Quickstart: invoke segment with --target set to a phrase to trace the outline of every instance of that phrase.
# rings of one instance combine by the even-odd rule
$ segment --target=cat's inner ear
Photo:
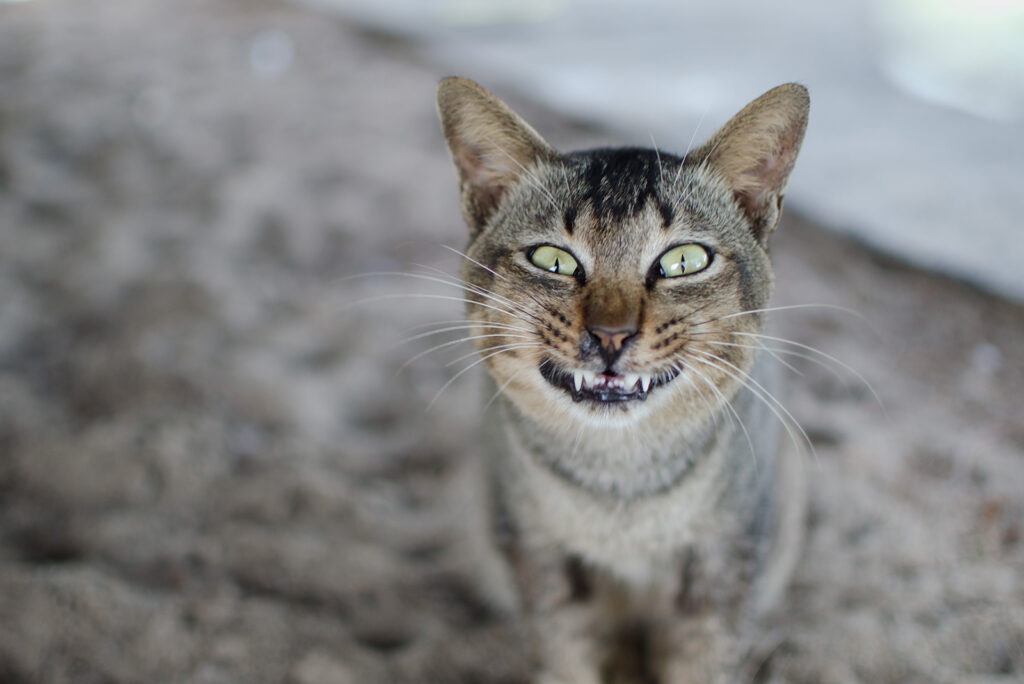
[[[801,85],[790,83],[772,89],[747,105],[696,151],[688,155],[688,159],[703,160],[720,174],[732,189],[739,204],[749,220],[757,238],[764,243],[779,219],[786,183],[795,162],[806,128],[809,106],[808,91]]]
[[[460,78],[447,78],[440,83],[437,96],[438,108],[444,136],[458,173],[464,217],[474,236],[488,223],[507,191],[540,161],[557,161],[558,155],[527,123],[500,100],[472,81]]]

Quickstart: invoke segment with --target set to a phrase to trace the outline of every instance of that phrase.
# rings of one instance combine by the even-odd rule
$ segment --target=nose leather
[[[609,370],[621,355],[627,342],[637,334],[636,327],[609,328],[604,326],[588,326],[588,332],[597,343],[598,351]]]
[[[620,352],[626,341],[631,337],[637,333],[636,329],[631,327],[610,328],[603,326],[592,326],[587,329],[592,335],[596,337],[601,347],[610,352]]]
[[[595,345],[607,367],[610,368],[621,355],[628,341],[639,332],[641,306],[641,294],[611,283],[595,283],[584,304],[585,328],[589,335],[589,343]]]

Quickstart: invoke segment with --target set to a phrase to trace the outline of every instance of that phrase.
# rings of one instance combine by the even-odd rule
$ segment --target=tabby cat
[[[504,103],[472,81],[452,77],[439,84],[438,103],[443,132],[456,167],[470,241],[463,267],[468,317],[496,399],[485,442],[493,489],[495,531],[518,587],[519,600],[531,626],[537,681],[579,684],[630,679],[668,683],[730,682],[748,678],[757,661],[757,621],[779,598],[799,547],[802,493],[795,452],[778,448],[783,411],[771,393],[773,375],[760,350],[760,334],[774,281],[766,244],[780,216],[785,186],[804,135],[809,103],[806,89],[796,84],[779,85],[749,104],[700,147],[681,157],[650,149],[601,149],[560,155]]]

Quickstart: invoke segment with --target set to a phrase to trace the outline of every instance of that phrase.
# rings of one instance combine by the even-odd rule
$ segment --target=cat
[[[778,86],[751,102],[700,147],[681,157],[654,149],[612,148],[560,154],[503,102],[469,79],[443,79],[437,95],[442,131],[457,171],[463,216],[471,234],[462,269],[468,319],[495,398],[483,443],[493,497],[493,526],[531,630],[536,682],[586,684],[632,677],[640,681],[679,684],[741,681],[757,666],[757,620],[779,601],[800,543],[802,491],[798,454],[779,448],[782,412],[771,393],[775,377],[758,345],[774,280],[766,244],[780,217],[785,187],[804,136],[809,108],[808,91],[797,83]]]

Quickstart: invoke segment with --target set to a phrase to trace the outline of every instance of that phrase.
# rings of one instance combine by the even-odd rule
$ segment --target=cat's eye
[[[549,245],[543,245],[533,249],[529,254],[530,261],[537,267],[553,273],[571,276],[579,274],[579,266],[575,258],[565,250]]]
[[[711,260],[707,249],[697,243],[689,243],[674,247],[665,252],[659,259],[660,277],[670,278],[693,274],[706,268]]]

